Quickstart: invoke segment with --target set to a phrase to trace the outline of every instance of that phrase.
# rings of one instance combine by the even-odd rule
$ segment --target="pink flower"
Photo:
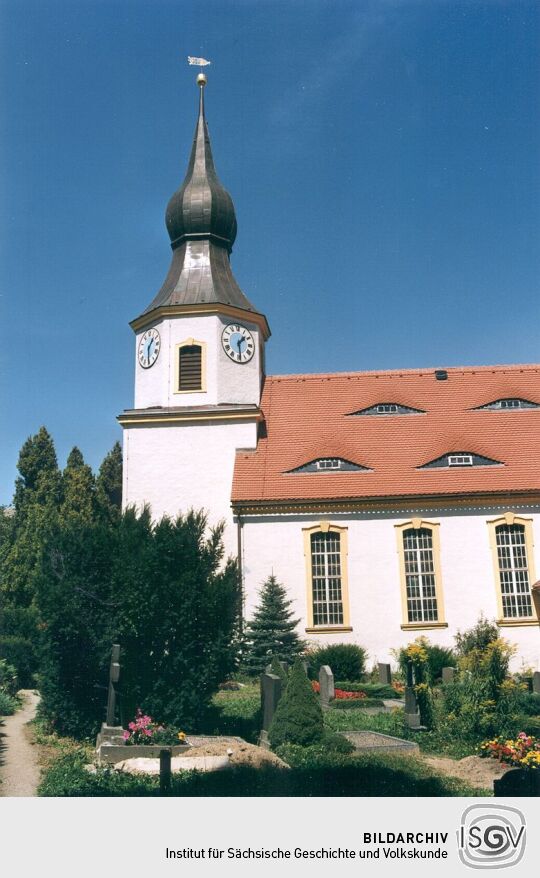
[[[129,732],[127,730],[123,732],[123,736],[122,736],[124,740],[128,740],[130,736]]]

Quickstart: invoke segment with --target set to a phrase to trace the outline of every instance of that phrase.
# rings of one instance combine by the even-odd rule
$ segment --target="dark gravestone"
[[[494,780],[494,796],[499,797],[519,796],[522,797],[540,797],[540,771],[533,769],[525,769],[515,768],[505,773],[501,779]]]
[[[281,680],[277,675],[266,673],[261,675],[260,681],[261,691],[261,700],[262,730],[268,732],[271,723],[281,695]]]
[[[98,735],[96,745],[98,749],[102,743],[117,744],[123,744],[123,727],[115,724],[117,708],[118,689],[118,685],[120,678],[120,666],[119,662],[120,654],[120,644],[113,644],[111,652],[111,658],[109,670],[109,678],[108,693],[106,713],[106,721],[102,724],[100,732]]]
[[[442,684],[448,684],[453,683],[455,677],[456,669],[452,667],[444,667],[442,670]]]
[[[414,691],[414,675],[412,662],[407,662],[406,675],[405,700],[405,705],[404,709],[406,722],[409,728],[420,728],[421,724],[420,715],[417,702],[416,695]]]
[[[384,663],[379,663],[378,666],[379,678],[379,682],[384,685],[391,685],[391,665]]]
[[[320,696],[321,706],[324,710],[329,707],[330,700],[335,697],[334,676],[329,666],[323,665],[319,671],[319,676]]]
[[[120,654],[120,644],[113,644],[111,654],[111,660],[109,672],[109,679],[108,696],[106,718],[106,722],[107,726],[114,726],[116,715],[117,691],[116,687],[120,679],[120,666],[119,662]]]
[[[532,681],[532,689],[533,693],[540,694],[540,671],[533,672]]]

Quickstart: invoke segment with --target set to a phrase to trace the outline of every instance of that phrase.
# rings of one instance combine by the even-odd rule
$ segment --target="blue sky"
[[[231,265],[247,297],[268,317],[273,334],[267,349],[268,372],[283,373],[538,361],[540,184],[539,62],[540,6],[537,2],[482,0],[323,0],[276,2],[272,0],[152,0],[91,0],[0,0],[1,133],[0,358],[1,391],[0,502],[11,501],[18,451],[26,437],[45,424],[54,437],[61,465],[75,443],[95,468],[121,433],[114,417],[133,402],[133,335],[128,325],[150,302],[166,274],[171,254],[163,219],[166,201],[183,179],[195,124],[197,92],[188,53],[212,59],[205,101],[218,174],[234,198],[239,228]]]

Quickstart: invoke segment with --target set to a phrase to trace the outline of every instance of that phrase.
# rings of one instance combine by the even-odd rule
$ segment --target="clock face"
[[[157,329],[151,328],[144,333],[139,340],[138,349],[138,361],[142,368],[150,368],[156,361],[158,357],[160,349],[160,336]]]
[[[249,362],[253,357],[255,350],[255,344],[254,339],[250,331],[240,324],[230,324],[224,328],[222,335],[222,345],[228,357],[235,362],[243,364]]]

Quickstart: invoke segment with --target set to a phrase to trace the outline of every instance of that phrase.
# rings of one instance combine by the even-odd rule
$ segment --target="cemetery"
[[[8,775],[10,748],[26,743],[12,759],[18,777],[33,776],[25,794],[47,796],[537,796],[540,773],[540,671],[526,667],[495,621],[479,618],[475,626],[457,634],[452,648],[442,647],[413,631],[407,646],[387,645],[393,661],[380,662],[358,643],[317,644],[301,638],[287,588],[272,575],[261,586],[258,605],[246,623],[242,618],[240,580],[235,559],[225,561],[221,527],[209,528],[203,512],[152,522],[148,509],[120,511],[120,449],[112,450],[95,480],[79,452],[71,455],[63,473],[58,469],[50,436],[42,429],[21,451],[17,507],[5,526],[1,565],[4,585],[0,641],[0,794],[13,795]],[[23,729],[19,717],[32,718],[37,706],[37,717]]]
[[[212,728],[178,731],[172,726],[159,725],[140,711],[126,729],[119,723],[122,686],[121,650],[117,643],[112,646],[105,717],[93,748],[88,742],[73,743],[52,761],[41,782],[41,795],[224,795],[456,795],[535,796],[539,794],[540,739],[534,735],[540,721],[540,673],[513,678],[506,674],[499,684],[499,701],[514,697],[513,708],[525,712],[503,716],[507,706],[485,699],[477,705],[484,716],[476,716],[478,730],[458,731],[458,698],[462,696],[470,722],[467,698],[472,698],[470,656],[456,654],[456,666],[438,667],[436,681],[430,677],[428,640],[420,637],[402,655],[396,654],[396,664],[379,663],[357,680],[336,682],[331,666],[320,663],[316,678],[312,669],[318,665],[314,651],[307,651],[290,663],[273,656],[257,678],[240,672],[224,683],[212,700]],[[474,632],[465,632],[478,667],[481,651],[487,652],[492,673],[496,673],[495,653],[505,654],[505,646],[496,639],[479,646],[490,630],[484,619]],[[455,768],[454,774],[433,770],[442,754]],[[482,733],[500,721],[503,734],[481,741]],[[529,727],[514,733],[514,747],[510,747],[510,728]],[[482,695],[488,693],[489,679],[484,679]]]

